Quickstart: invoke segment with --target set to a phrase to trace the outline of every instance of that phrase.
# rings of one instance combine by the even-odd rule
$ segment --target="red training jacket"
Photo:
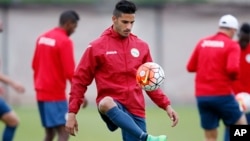
[[[77,113],[81,104],[83,98],[88,86],[89,86],[94,78],[96,83],[97,89],[97,95],[96,99],[97,105],[100,100],[106,96],[110,96],[121,103],[133,114],[140,117],[145,117],[145,103],[143,93],[141,88],[137,85],[136,80],[136,72],[138,67],[143,63],[152,61],[148,46],[145,42],[136,37],[135,35],[131,34],[126,38],[121,37],[110,27],[104,31],[100,38],[92,42],[86,50],[82,57],[80,62],[76,69],[72,82],[69,103],[69,112]],[[160,88],[156,90],[151,92],[147,92],[150,98],[160,107],[165,110],[170,103],[170,102],[166,95],[165,95]]]
[[[232,82],[236,79],[239,69],[240,48],[238,44],[223,33],[220,32],[212,36],[200,40],[197,45],[187,65],[187,70],[190,72],[196,72],[195,85],[195,92],[196,96],[212,96],[227,95],[232,94]]]
[[[248,44],[248,46],[243,50],[241,50],[240,63],[239,77],[238,78],[234,84],[234,90],[235,94],[242,92],[245,92],[250,93],[250,71],[249,73],[250,69],[250,44]]]
[[[71,81],[74,72],[75,66],[73,50],[73,44],[69,37],[64,29],[58,27],[51,30],[42,35],[37,39],[35,51],[33,59],[32,66],[34,73],[34,85],[37,95],[37,101],[55,101],[66,100],[66,92],[65,94],[66,86],[66,81],[69,80]]]

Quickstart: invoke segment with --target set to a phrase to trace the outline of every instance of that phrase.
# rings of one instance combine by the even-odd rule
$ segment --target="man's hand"
[[[179,120],[179,119],[177,114],[171,106],[172,105],[168,105],[166,109],[166,111],[168,115],[172,121],[173,123],[172,122],[172,127],[176,126]]]
[[[88,103],[88,101],[85,97],[81,106],[83,109],[87,107]]]
[[[22,84],[21,86],[21,84],[16,82],[12,82],[10,85],[19,93],[24,93],[25,92],[25,88],[24,88]]]
[[[75,136],[76,136],[76,134],[78,131],[78,124],[76,118],[76,114],[74,113],[68,113],[68,118],[65,126],[66,130],[70,135]]]

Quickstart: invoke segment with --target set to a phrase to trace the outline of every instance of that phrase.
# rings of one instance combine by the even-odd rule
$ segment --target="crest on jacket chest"
[[[138,49],[134,48],[132,48],[131,51],[130,51],[132,56],[136,58],[139,57],[140,53]]]

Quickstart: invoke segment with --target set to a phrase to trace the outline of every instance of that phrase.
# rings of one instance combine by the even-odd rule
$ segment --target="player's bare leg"
[[[6,125],[11,126],[17,126],[19,123],[19,119],[15,112],[14,111],[10,111],[12,112],[9,112],[5,114],[2,116],[2,120]]]
[[[16,127],[17,127],[19,123],[19,119],[15,112],[14,111],[10,111],[10,112],[4,114],[1,118],[1,119],[5,124],[6,125],[4,130],[2,140],[13,140],[15,133]]]
[[[247,125],[248,124],[247,121],[245,114],[243,114],[235,124],[236,125]]]
[[[112,97],[106,96],[108,97],[103,98],[99,103],[98,107],[100,112],[103,114],[104,114],[109,110],[118,105],[114,102],[114,101]]]
[[[218,134],[217,127],[216,129],[206,130],[205,131],[205,141],[217,141]]]
[[[100,112],[105,115],[115,124],[123,130],[129,133],[140,140],[147,141],[165,141],[167,140],[165,135],[159,136],[153,136],[149,135],[141,129],[129,115],[118,108],[118,106],[115,102],[112,97],[107,96],[100,101],[98,107]]]
[[[68,141],[69,137],[69,133],[67,131],[66,133],[65,126],[60,126],[56,127],[56,128],[58,135],[58,141]]]
[[[54,138],[56,133],[54,128],[45,128],[45,137],[44,141],[53,141]]]

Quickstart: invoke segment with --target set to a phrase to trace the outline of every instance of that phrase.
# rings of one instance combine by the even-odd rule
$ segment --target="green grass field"
[[[149,133],[155,135],[166,134],[170,141],[203,141],[203,133],[199,125],[198,113],[195,106],[182,106],[180,107],[174,107],[177,112],[178,112],[180,119],[179,123],[176,127],[172,128],[171,123],[169,119],[164,111],[158,108],[154,107],[147,107],[147,128]],[[104,123],[101,119],[95,107],[88,106],[87,109],[81,110],[77,116],[79,125],[79,131],[76,137],[70,137],[70,141],[122,141],[121,137],[120,130],[113,132],[109,132]],[[16,132],[15,141],[42,141],[44,133],[43,129],[41,126],[37,108],[36,106],[32,107],[14,107],[20,118],[21,122]],[[219,129],[219,141],[222,141],[222,133],[223,125]],[[3,123],[0,124],[0,129],[3,129]]]

